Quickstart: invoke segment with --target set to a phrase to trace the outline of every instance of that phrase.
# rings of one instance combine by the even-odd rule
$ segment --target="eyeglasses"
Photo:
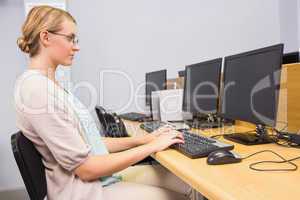
[[[65,37],[68,41],[73,43],[73,45],[77,45],[79,42],[79,40],[76,35],[68,35],[64,34],[51,31],[48,30],[49,33]]]

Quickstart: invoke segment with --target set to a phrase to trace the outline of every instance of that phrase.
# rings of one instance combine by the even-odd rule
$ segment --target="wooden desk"
[[[300,199],[300,169],[293,172],[261,172],[250,170],[248,165],[254,162],[265,160],[274,160],[279,159],[270,153],[260,154],[236,164],[221,165],[213,166],[206,164],[206,158],[196,159],[191,159],[173,149],[169,149],[162,152],[156,153],[153,157],[164,166],[199,192],[210,200],[269,200]],[[238,153],[243,157],[257,151],[269,149],[279,153],[286,158],[292,158],[300,155],[300,149],[287,148],[272,144],[253,146],[246,146],[235,143],[234,151]],[[221,133],[229,133],[233,131],[246,131],[250,129],[242,126],[237,126],[211,130],[206,130],[204,133],[208,135],[213,135]],[[139,123],[135,122],[125,121],[126,128],[132,135],[141,134],[146,134],[146,132],[139,128]],[[279,164],[268,166],[264,164],[260,167],[290,167],[285,164],[279,165]],[[293,162],[300,166],[300,160]],[[227,139],[226,142],[231,143]]]
[[[287,103],[287,112],[288,126],[288,130],[292,132],[298,132],[300,129],[300,106],[299,102],[300,98],[300,85],[299,81],[300,71],[300,63],[293,63],[295,64],[291,64],[285,65],[284,64],[283,69],[286,69],[286,83]]]

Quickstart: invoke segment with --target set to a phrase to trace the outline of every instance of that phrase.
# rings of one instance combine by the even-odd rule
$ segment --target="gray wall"
[[[0,169],[0,190],[2,190],[24,186],[15,163],[11,149],[10,142],[10,135],[16,131],[15,122],[15,116],[13,104],[13,91],[15,79],[26,67],[26,57],[17,49],[16,40],[20,33],[20,29],[24,18],[23,4],[22,1],[16,0],[0,0],[0,25],[1,29],[0,34],[1,45],[0,50],[1,79],[0,90],[2,94],[0,101],[1,124],[0,129],[0,156],[1,160]]]
[[[106,74],[103,81],[99,79],[102,69],[110,69],[119,70],[126,73],[131,81],[135,93],[139,85],[144,81],[145,72],[168,68],[168,78],[176,78],[177,71],[184,69],[185,65],[256,48],[274,44],[280,42],[280,26],[278,1],[270,0],[255,0],[233,1],[224,0],[214,1],[206,1],[192,0],[188,1],[172,0],[156,0],[148,1],[132,0],[130,1],[92,1],[93,6],[89,6],[89,12],[83,14],[83,9],[78,13],[78,7],[85,7],[77,1],[70,4],[70,11],[74,13],[79,23],[79,31],[82,43],[80,52],[72,70],[75,80],[89,80],[98,92],[97,102],[115,111],[130,111],[144,109],[144,98],[140,97],[138,103],[130,102],[128,109],[122,110],[131,98],[136,96],[130,90],[130,84],[124,76],[113,74]],[[86,103],[90,102],[88,90],[83,88],[78,92]],[[143,87],[137,94],[144,94]]]
[[[78,88],[75,92],[87,105],[93,100],[92,104],[99,103],[114,110],[120,110],[127,102],[130,97],[129,93],[130,85],[124,75],[106,74],[104,78],[105,84],[101,84],[100,75],[104,69],[123,71],[132,82],[134,90],[143,82],[145,72],[157,70],[163,68],[168,69],[168,78],[175,77],[178,70],[182,70],[185,65],[217,57],[224,56],[280,42],[283,35],[282,28],[288,20],[282,18],[279,0],[254,0],[232,1],[224,0],[206,1],[192,0],[188,1],[170,0],[156,0],[148,1],[144,0],[116,1],[93,0],[88,2],[76,1],[68,1],[69,11],[77,18],[80,40],[81,51],[77,55],[71,73],[72,79]],[[22,187],[23,184],[13,158],[10,145],[10,135],[16,130],[15,123],[15,117],[12,104],[13,87],[16,77],[25,69],[26,59],[17,48],[16,39],[19,35],[21,25],[24,19],[23,2],[18,0],[0,0],[0,30],[1,45],[0,49],[1,65],[3,72],[0,87],[2,94],[0,101],[0,108],[2,116],[2,121],[0,139],[0,154],[2,161],[0,167],[0,190]],[[138,110],[138,106],[131,101],[127,110]],[[142,97],[137,105],[144,110],[144,101]],[[144,94],[143,87],[138,93]],[[89,92],[96,90],[96,94]],[[103,96],[100,97],[100,88]],[[296,12],[293,8],[292,12]]]
[[[297,16],[298,22],[298,27],[297,25],[298,29],[298,50],[300,53],[300,34],[299,36],[300,32],[300,0],[297,0],[297,9],[298,13],[297,11],[298,15],[298,18]]]
[[[299,15],[297,11],[298,9],[298,1],[300,0],[291,0],[287,1],[283,0],[279,0],[279,6],[280,26],[280,37],[281,41],[285,44],[284,52],[289,53],[287,52],[291,52],[298,51],[299,47],[298,43],[299,39],[298,24],[298,17]]]

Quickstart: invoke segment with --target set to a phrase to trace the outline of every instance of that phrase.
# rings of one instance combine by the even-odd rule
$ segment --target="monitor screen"
[[[161,71],[157,71],[146,73],[146,105],[150,105],[151,103],[151,92],[154,91],[162,90],[166,89],[167,83],[166,85],[167,77],[167,70],[159,70]]]
[[[222,112],[225,118],[250,122],[250,123],[274,126],[276,122],[277,105],[280,81],[280,76],[283,51],[283,44],[280,44],[268,47],[231,56],[225,58],[224,67],[224,87],[222,93]]]
[[[193,113],[212,114],[217,112],[218,108],[219,86],[220,82],[220,78],[222,63],[222,58],[216,59],[186,66],[185,73],[184,91],[183,98],[183,110],[189,112]]]

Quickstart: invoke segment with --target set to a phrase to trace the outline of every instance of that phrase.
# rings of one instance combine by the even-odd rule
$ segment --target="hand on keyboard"
[[[174,128],[168,125],[165,125],[161,127],[156,130],[155,133],[156,131],[161,132],[167,132],[173,130],[174,130]]]
[[[147,134],[143,136],[142,141],[143,141],[142,143],[144,144],[152,142],[152,141],[162,134],[169,133],[170,131],[174,131],[173,130],[171,127],[167,126],[162,126],[164,127],[161,127],[158,129],[154,131],[150,134]]]
[[[170,129],[175,130],[176,126],[168,123],[164,125],[160,128],[169,128]]]
[[[150,143],[155,146],[155,152],[161,151],[167,148],[172,145],[177,143],[182,144],[184,143],[184,139],[182,133],[168,128],[164,128],[163,131],[158,131],[160,130],[155,131],[156,138]]]
[[[155,135],[153,136],[157,137],[162,134],[175,134],[179,136],[180,138],[184,139],[183,136],[184,135],[180,132],[176,131],[173,127],[168,125],[165,125],[161,127],[160,128],[153,132],[152,133],[151,135]]]

